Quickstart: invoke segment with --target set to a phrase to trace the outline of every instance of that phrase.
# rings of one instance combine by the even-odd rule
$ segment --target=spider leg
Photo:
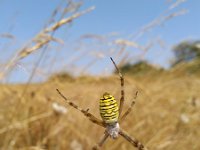
[[[99,147],[102,147],[104,143],[107,139],[109,136],[109,134],[105,131],[104,135],[103,136],[98,143],[98,144],[93,147],[92,150],[97,150],[101,148]]]
[[[117,71],[120,78],[121,86],[121,93],[120,104],[119,111],[119,115],[120,117],[122,112],[124,101],[124,96],[125,98],[124,94],[125,96],[124,87],[124,78],[120,71],[115,62],[112,58],[111,56],[110,58],[114,65]]]
[[[136,99],[138,95],[138,91],[136,91],[135,96],[131,104],[127,110],[122,116],[120,119],[120,122],[125,119],[127,115],[131,112],[133,107],[135,104],[135,99]]]
[[[123,137],[135,147],[139,150],[148,150],[143,144],[139,142],[136,138],[132,137],[126,133],[126,132],[121,129],[120,130],[119,134]]]
[[[105,127],[105,123],[101,120],[97,118],[92,114],[88,112],[89,110],[90,109],[85,110],[79,107],[75,104],[67,99],[59,90],[60,89],[56,89],[59,95],[71,106],[78,110],[86,116],[89,120],[95,124],[99,125],[100,126]]]

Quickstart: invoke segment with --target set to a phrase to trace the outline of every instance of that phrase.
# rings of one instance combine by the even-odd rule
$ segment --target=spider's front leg
[[[124,78],[118,67],[115,62],[112,58],[111,56],[110,58],[114,65],[116,70],[117,71],[120,78],[121,92],[120,104],[119,109],[119,117],[120,117],[122,112],[125,98],[124,85]]]
[[[86,110],[83,109],[79,107],[79,106],[72,102],[67,99],[59,90],[60,89],[56,89],[58,93],[69,105],[78,110],[82,113],[85,115],[83,116],[86,116],[89,120],[95,124],[99,125],[100,126],[105,127],[105,123],[101,120],[95,117],[93,114],[89,113],[88,109]]]

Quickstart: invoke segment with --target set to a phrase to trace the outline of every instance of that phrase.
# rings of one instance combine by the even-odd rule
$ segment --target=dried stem
[[[0,80],[6,76],[18,61],[26,57],[37,50],[41,48],[45,45],[52,41],[61,41],[59,40],[58,40],[49,35],[48,34],[55,31],[62,26],[73,21],[75,19],[93,10],[94,10],[95,7],[92,7],[84,11],[76,13],[69,17],[64,19],[62,19],[50,27],[48,27],[43,30],[32,39],[31,44],[33,44],[33,46],[29,47],[30,46],[26,46],[20,50],[19,51],[7,64],[5,67],[3,72],[1,73]]]

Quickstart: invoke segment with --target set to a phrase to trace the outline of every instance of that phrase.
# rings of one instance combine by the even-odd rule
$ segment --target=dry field
[[[28,149],[33,150],[45,149],[54,150],[70,149],[73,150],[89,150],[98,141],[103,134],[104,129],[92,123],[79,112],[67,105],[63,99],[56,93],[56,88],[60,89],[69,99],[80,106],[85,109],[89,108],[89,111],[100,118],[98,106],[100,96],[106,91],[112,93],[118,100],[120,96],[120,85],[118,76],[111,76],[113,77],[101,78],[83,77],[71,81],[61,82],[57,80],[47,82],[39,84],[31,84],[23,95],[23,91],[26,85],[1,85],[0,100],[0,150],[13,150],[17,149],[24,150]],[[170,73],[153,76],[133,77],[125,76],[125,84],[126,98],[124,109],[128,107],[134,97],[135,93],[138,89],[139,93],[133,110],[129,116],[120,124],[130,135],[135,137],[151,150],[200,150],[200,144],[199,140],[200,134],[199,125],[200,127],[200,94],[199,90],[200,84],[200,79],[196,76],[191,76],[174,73]],[[121,150],[136,149],[129,143],[120,137],[116,140],[109,139],[103,147],[103,149],[110,150]],[[65,106],[67,112],[62,114],[58,112],[51,106],[56,103]]]
[[[84,115],[67,104],[58,94],[56,89],[58,89],[70,100],[99,118],[99,99],[104,92],[108,92],[115,96],[116,99],[120,100],[120,84],[119,77],[115,75],[108,77],[91,77],[87,76],[74,79],[67,77],[61,80],[56,76],[42,83],[29,84],[32,80],[38,69],[43,72],[41,65],[48,64],[44,72],[52,72],[51,67],[57,71],[57,64],[62,67],[65,63],[58,57],[58,51],[52,54],[52,60],[49,53],[49,49],[56,49],[53,45],[49,45],[53,42],[59,44],[68,43],[65,40],[71,36],[66,32],[73,21],[86,14],[93,11],[96,7],[91,7],[83,11],[77,11],[83,3],[80,1],[74,2],[70,0],[66,3],[60,3],[55,9],[44,27],[33,37],[23,44],[21,49],[16,49],[11,58],[0,66],[0,80],[8,79],[11,72],[29,55],[34,55],[27,63],[31,68],[28,86],[24,84],[0,84],[0,150],[89,150],[96,144],[103,135],[104,129],[90,122]],[[151,150],[200,150],[200,91],[200,77],[196,75],[186,75],[184,66],[182,70],[160,71],[153,75],[149,74],[138,76],[125,75],[125,98],[124,111],[128,108],[135,96],[137,90],[139,93],[134,108],[127,118],[121,123],[121,127]],[[70,57],[64,58],[67,62],[65,68],[72,68],[73,70],[68,72],[76,72],[76,62],[80,63],[83,55],[84,59],[91,60],[81,70],[79,74],[83,73],[100,59],[109,56],[115,58],[119,58],[121,66],[136,58],[125,49],[130,48],[135,48],[141,50],[141,54],[137,55],[137,60],[143,60],[144,57],[154,44],[159,42],[159,47],[163,47],[163,40],[152,39],[148,40],[144,45],[107,34],[103,36],[95,35],[84,36],[78,40],[77,45],[83,46],[83,50],[77,54],[78,50],[70,53],[67,47],[61,55]],[[176,8],[185,0],[178,0],[171,2],[169,7],[160,14],[156,18],[129,37],[143,38],[144,34],[152,29],[163,25],[171,19],[185,14],[188,10]],[[135,149],[132,145],[121,137],[116,140],[108,139],[102,148],[103,150],[124,150]],[[103,46],[96,50],[96,46],[88,49],[86,41],[87,52],[84,49],[84,45],[82,41],[88,38]],[[63,26],[67,27],[63,30],[64,36],[55,36],[56,31]],[[193,71],[193,66],[189,73],[195,74],[194,70],[199,70],[199,64],[197,64]],[[7,42],[2,49],[7,50],[5,45],[11,45]],[[106,47],[109,49],[101,50]],[[60,50],[60,44],[57,49]],[[56,62],[59,58],[61,61]],[[110,50],[110,42],[112,46]],[[7,36],[13,34],[6,34]]]

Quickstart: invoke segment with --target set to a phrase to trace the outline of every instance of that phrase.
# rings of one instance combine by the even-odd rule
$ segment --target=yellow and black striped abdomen
[[[100,114],[104,122],[108,124],[112,124],[118,122],[119,113],[119,109],[117,103],[117,102],[113,96],[108,93],[104,93],[102,98],[100,100]]]

